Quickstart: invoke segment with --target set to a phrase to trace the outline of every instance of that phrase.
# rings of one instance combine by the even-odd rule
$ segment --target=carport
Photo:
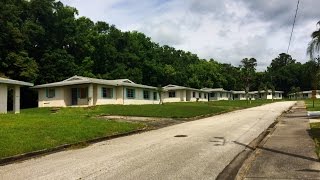
[[[13,112],[15,113],[19,113],[20,111],[20,87],[23,86],[33,86],[33,84],[31,83],[20,81],[5,78],[1,78],[0,76],[0,113],[7,113],[8,106],[7,108],[8,102],[8,93],[9,89],[12,89],[13,91]]]

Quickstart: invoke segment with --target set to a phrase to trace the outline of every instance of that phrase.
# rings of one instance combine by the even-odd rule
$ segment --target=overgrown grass
[[[316,152],[319,158],[320,158],[320,123],[311,123],[310,126],[311,129],[310,130],[311,135],[313,138],[315,142],[316,146]]]
[[[108,105],[85,108],[62,108],[55,113],[52,113],[52,108],[38,108],[22,110],[21,114],[5,114],[0,115],[0,158],[11,156],[24,153],[58,146],[63,144],[79,142],[105,136],[124,133],[143,128],[146,126],[140,123],[135,123],[108,121],[94,118],[99,115],[115,115],[161,117],[182,118],[194,117],[202,115],[213,114],[266,104],[272,102],[264,100],[257,100],[248,105],[246,101],[225,101],[189,103],[170,103],[162,105]]]

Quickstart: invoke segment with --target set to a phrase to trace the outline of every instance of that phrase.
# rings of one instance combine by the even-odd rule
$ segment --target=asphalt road
[[[286,110],[296,102],[278,102],[275,103],[248,109],[236,111],[199,120],[180,124],[156,130],[130,136],[115,139],[98,143],[82,149],[71,150],[57,153],[21,162],[0,167],[0,179],[215,179],[218,174],[231,162],[234,157],[242,151],[246,147],[238,144],[248,144],[270,125],[282,112]],[[177,135],[185,135],[188,137],[173,137]]]

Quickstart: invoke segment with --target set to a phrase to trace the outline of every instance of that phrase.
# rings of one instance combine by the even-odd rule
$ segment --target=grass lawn
[[[319,158],[320,158],[320,123],[311,123],[310,125],[311,131],[310,129],[310,133],[314,140],[316,145],[316,152]],[[320,111],[320,100],[318,99],[314,101],[314,108],[313,105],[313,100],[307,99],[309,100],[305,100],[305,103],[308,111]]]
[[[314,100],[314,108],[313,105],[313,100],[311,99],[307,99],[305,100],[304,100],[308,111],[320,111],[320,99],[318,99]]]
[[[177,118],[187,118],[210,114],[217,114],[223,112],[231,111],[236,109],[240,109],[257,106],[268,103],[273,102],[270,100],[256,100],[249,104],[245,101],[225,101],[203,102],[188,102],[172,103],[168,103],[161,105],[157,104],[153,105],[110,105],[96,106],[88,108],[63,108],[57,113],[62,114],[68,114],[76,111],[80,114],[86,114],[87,116],[100,115],[114,115],[133,116],[154,117]]]
[[[320,123],[311,123],[310,125],[311,131],[310,129],[310,133],[314,140],[316,145],[316,152],[319,158],[320,158]]]
[[[209,114],[213,114],[266,104],[272,102],[264,100],[257,100],[248,105],[246,101],[223,101],[200,103],[170,103],[162,105],[110,105],[98,106],[87,108],[62,108],[55,113],[51,113],[51,108],[38,108],[22,110],[20,114],[4,114],[0,115],[0,158],[11,156],[19,154],[58,146],[64,144],[78,142],[95,138],[122,133],[144,128],[147,125],[140,123],[135,123],[110,121],[94,118],[99,115],[118,115],[160,117],[173,117],[181,118],[192,117]]]

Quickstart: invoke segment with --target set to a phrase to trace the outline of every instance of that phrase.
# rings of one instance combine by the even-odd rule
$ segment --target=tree
[[[309,44],[307,50],[307,52],[310,56],[312,60],[314,58],[314,54],[319,52],[320,48],[320,21],[316,24],[318,25],[317,30],[312,33],[311,36],[312,39]]]
[[[250,90],[250,88],[253,82],[256,68],[257,64],[257,60],[254,58],[249,58],[251,59],[246,58],[241,61],[241,63],[240,68],[242,80],[243,80],[245,92],[246,94],[246,98],[248,101],[248,94]]]

